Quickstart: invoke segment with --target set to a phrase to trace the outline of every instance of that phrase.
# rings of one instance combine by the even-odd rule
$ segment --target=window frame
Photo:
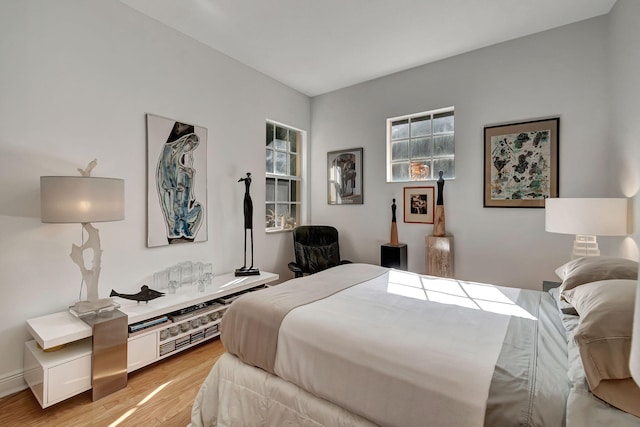
[[[293,230],[294,227],[284,228],[278,225],[277,219],[274,227],[267,227],[267,219],[269,215],[270,205],[274,205],[275,212],[278,212],[278,205],[296,206],[297,214],[295,226],[306,223],[307,213],[307,181],[306,170],[307,132],[301,129],[273,120],[267,119],[265,122],[265,138],[269,136],[267,134],[269,125],[273,126],[274,132],[277,127],[285,128],[290,131],[298,132],[300,134],[299,141],[296,142],[296,151],[292,152],[289,145],[284,150],[273,147],[270,148],[265,145],[265,233],[274,233]],[[287,156],[287,165],[286,170],[290,173],[291,169],[289,165],[292,153],[296,156],[298,175],[280,174],[266,171],[267,150],[271,150],[274,154],[277,152],[285,152]],[[287,184],[287,201],[278,200],[278,184],[284,180]],[[274,190],[274,200],[268,200],[268,193],[266,190],[269,180],[273,180]],[[297,200],[293,200],[291,184],[293,182],[298,183]],[[272,160],[275,162],[275,155]],[[287,212],[291,213],[290,208]]]
[[[420,182],[433,181],[438,179],[438,173],[433,166],[434,160],[442,160],[451,159],[453,163],[453,176],[444,176],[445,180],[455,180],[455,107],[451,106],[442,108],[394,117],[388,118],[386,121],[386,183],[411,182]],[[431,132],[428,136],[433,139],[436,136],[448,135],[449,134],[453,136],[453,154],[435,155],[432,148],[431,154],[425,158],[419,158],[420,161],[427,160],[432,164],[429,171],[429,177],[425,179],[411,179],[411,172],[410,170],[408,179],[393,179],[393,165],[408,162],[411,169],[411,150],[409,149],[407,160],[393,161],[393,143],[399,140],[392,140],[392,126],[394,122],[408,120],[409,128],[409,137],[401,139],[408,141],[410,146],[412,140],[424,138],[424,135],[418,136],[414,138],[411,134],[411,122],[428,117],[431,121]],[[452,113],[454,120],[453,130],[439,133],[433,133],[433,120],[435,116],[444,113]]]

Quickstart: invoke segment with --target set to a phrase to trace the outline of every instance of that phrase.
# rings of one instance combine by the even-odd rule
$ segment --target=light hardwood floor
[[[134,372],[129,375],[127,387],[92,403],[90,390],[45,409],[41,408],[30,389],[0,399],[0,426],[14,426],[18,427],[37,426],[107,426],[112,427],[137,426],[186,426],[190,421],[191,407],[199,388],[216,360],[225,350],[219,339],[216,338]]]

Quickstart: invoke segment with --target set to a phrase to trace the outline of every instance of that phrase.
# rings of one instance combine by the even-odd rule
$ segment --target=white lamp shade
[[[627,234],[627,198],[547,198],[545,202],[545,230],[549,232],[579,235],[606,236],[622,236]]]
[[[40,180],[41,202],[41,220],[45,223],[85,223],[124,220],[124,180],[120,179],[109,178],[74,176],[42,176]]]

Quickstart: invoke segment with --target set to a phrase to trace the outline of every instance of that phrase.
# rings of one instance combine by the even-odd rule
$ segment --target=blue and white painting
[[[207,129],[202,127],[150,114],[147,114],[148,188],[148,247],[152,247],[182,243],[207,241],[206,199]]]

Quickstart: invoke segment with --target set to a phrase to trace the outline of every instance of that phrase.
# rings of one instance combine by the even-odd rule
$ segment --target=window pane
[[[434,171],[438,171],[443,170],[443,178],[450,179],[455,178],[455,164],[453,159],[437,159],[433,161],[434,165]]]
[[[288,135],[288,129],[284,127],[278,126],[276,126],[276,134],[275,139],[281,140],[283,141],[287,141]]]
[[[274,125],[269,123],[267,123],[266,132],[266,146],[269,147],[273,147],[274,133]]]
[[[273,173],[274,171],[273,151],[274,150],[268,149],[266,151],[266,172],[269,173]]]
[[[300,186],[299,182],[295,181],[290,181],[290,189],[291,191],[290,196],[290,200],[293,201],[300,201]]]
[[[295,212],[293,209],[293,205],[284,205],[286,210],[280,218],[281,223],[280,224],[281,229],[293,229],[296,225],[297,221]]]
[[[392,140],[404,139],[409,137],[409,120],[401,120],[399,121],[392,122],[391,137]]]
[[[277,194],[276,195],[276,201],[279,202],[288,202],[289,200],[289,181],[280,179],[277,181],[276,190]]]
[[[267,203],[266,206],[266,226],[267,228],[271,228],[275,227],[276,223],[275,218],[275,204]]]
[[[287,173],[287,154],[284,152],[276,151],[275,154],[275,173],[277,174],[286,175]]]
[[[411,138],[425,136],[431,134],[431,121],[429,116],[425,116],[427,117],[413,118],[411,124]]]
[[[276,207],[276,212],[278,219],[277,226],[281,226],[282,217],[285,216],[289,217],[289,205],[287,204],[277,204]]]
[[[299,150],[297,148],[301,137],[300,132],[296,131],[290,130],[290,151],[295,153]]]
[[[276,200],[275,197],[275,187],[276,183],[274,178],[267,178],[266,181],[266,191],[265,198],[267,202],[273,202]]]
[[[455,131],[454,130],[454,116],[452,111],[447,113],[443,113],[434,115],[433,126],[433,133],[451,132]]]
[[[431,179],[430,166],[430,161],[411,161],[410,176],[411,181],[416,181],[427,180]]]
[[[411,140],[410,144],[411,148],[411,159],[419,158],[423,158],[431,156],[431,150],[432,145],[431,142],[431,138],[420,138],[422,139]]]
[[[409,181],[409,162],[404,162],[402,163],[396,163],[392,165],[392,181]]]
[[[290,160],[289,165],[290,169],[289,174],[291,176],[298,176],[297,165],[297,155],[295,154],[290,154],[289,156]]]
[[[448,134],[450,135],[436,136],[434,138],[434,156],[447,155],[454,155],[454,134]]]
[[[297,204],[292,204],[290,207],[290,215],[292,219],[293,217],[294,224],[293,222],[293,227],[296,227],[299,223],[299,209]]]
[[[405,160],[409,158],[408,141],[404,141],[396,142],[392,143],[392,161],[401,160]]]

